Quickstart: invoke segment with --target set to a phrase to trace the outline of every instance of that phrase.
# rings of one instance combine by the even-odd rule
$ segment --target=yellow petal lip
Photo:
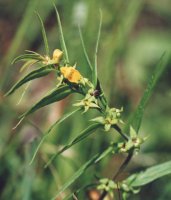
[[[52,59],[48,56],[44,56],[43,64],[47,64],[45,65],[52,64],[59,64],[61,59],[63,55],[63,52],[61,50],[57,49],[56,48],[53,52],[53,56]]]
[[[63,52],[59,49],[55,49],[53,52],[53,59],[56,60],[60,60],[62,58],[63,54]]]
[[[77,70],[73,67],[61,67],[60,70],[64,77],[65,78],[72,83],[76,83],[78,84],[82,77],[79,71]]]

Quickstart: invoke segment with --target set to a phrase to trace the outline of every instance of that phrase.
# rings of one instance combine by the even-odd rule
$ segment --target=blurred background
[[[20,200],[49,200],[74,172],[93,155],[105,148],[110,141],[116,141],[120,139],[116,132],[108,134],[98,131],[83,142],[67,151],[53,162],[47,170],[43,168],[49,157],[72,138],[79,134],[79,131],[88,126],[90,117],[97,115],[93,112],[83,115],[78,113],[64,123],[56,127],[53,132],[43,144],[33,164],[28,165],[34,150],[45,131],[64,113],[73,109],[72,102],[81,97],[71,96],[63,101],[44,108],[30,116],[14,130],[11,129],[17,124],[19,115],[36,102],[55,86],[57,80],[51,74],[46,77],[36,80],[20,89],[10,97],[4,99],[4,93],[20,78],[27,72],[21,73],[19,71],[21,64],[11,65],[13,59],[28,49],[44,54],[43,43],[40,24],[34,11],[39,12],[45,24],[51,51],[60,47],[58,29],[54,8],[51,1],[43,0],[0,0],[0,7],[0,124],[0,199],[5,200],[9,199]],[[102,31],[98,55],[98,75],[110,105],[119,108],[123,106],[124,110],[123,118],[126,123],[130,115],[135,109],[141,97],[149,79],[163,53],[171,51],[171,0],[104,0],[59,0],[55,2],[60,14],[65,38],[69,53],[71,64],[77,63],[78,68],[85,77],[90,76],[83,52],[78,30],[78,24],[80,24],[87,49],[90,58],[93,62],[99,21],[99,9],[102,9],[103,19]],[[147,106],[140,131],[141,136],[150,136],[139,155],[134,157],[128,168],[127,173],[136,171],[171,159],[171,102],[171,69],[169,65],[161,78]],[[96,176],[103,177],[111,177],[124,157],[120,154],[119,156],[106,159],[86,172],[78,181],[72,185],[71,192],[83,185],[93,182]],[[163,200],[171,199],[171,177],[167,176],[142,188],[140,193],[130,198],[132,200],[147,199]],[[94,199],[90,191],[84,191],[78,199]],[[67,190],[66,195],[71,191]],[[63,199],[62,195],[59,199]]]

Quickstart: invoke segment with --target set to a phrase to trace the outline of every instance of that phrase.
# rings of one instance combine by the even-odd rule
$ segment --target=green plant
[[[117,183],[117,178],[126,167],[135,153],[137,154],[141,146],[146,139],[138,136],[138,132],[140,127],[145,107],[150,97],[157,82],[165,68],[168,60],[166,54],[162,57],[152,77],[149,81],[147,88],[135,112],[127,123],[123,122],[121,113],[123,112],[123,108],[120,109],[116,108],[110,108],[105,96],[105,91],[102,90],[101,84],[97,76],[97,56],[102,18],[100,21],[99,30],[95,49],[94,64],[92,64],[87,54],[82,35],[80,29],[80,36],[86,60],[93,76],[85,77],[76,69],[76,65],[71,65],[65,43],[59,15],[55,7],[58,22],[60,30],[62,51],[56,48],[50,56],[48,43],[43,23],[39,15],[38,14],[42,27],[42,31],[45,47],[45,56],[32,51],[27,51],[27,53],[18,57],[14,61],[14,63],[21,61],[25,61],[22,69],[36,64],[39,68],[32,71],[14,85],[9,91],[7,95],[11,94],[22,85],[34,79],[45,76],[52,72],[57,76],[58,82],[51,92],[46,96],[30,108],[30,109],[20,116],[21,120],[20,121],[30,114],[45,106],[63,99],[71,94],[77,93],[81,95],[82,99],[73,105],[79,108],[65,115],[53,125],[49,129],[40,142],[32,158],[31,163],[32,163],[41,145],[51,131],[57,124],[61,123],[73,115],[77,112],[82,112],[82,115],[92,109],[99,111],[99,116],[89,120],[93,123],[87,128],[80,132],[78,136],[72,139],[70,143],[65,146],[58,152],[52,156],[45,166],[46,167],[58,156],[71,147],[85,139],[92,134],[98,129],[103,129],[107,132],[113,129],[120,134],[122,142],[111,142],[105,150],[96,154],[81,167],[79,169],[64,185],[52,199],[56,199],[59,195],[75,181],[91,166],[99,162],[106,157],[114,154],[123,153],[127,155],[126,159],[120,167],[117,173],[113,176],[111,180],[107,179],[99,179],[93,186],[102,191],[101,194],[100,199],[104,199],[107,194],[113,197],[114,191],[119,187],[125,200],[130,194],[138,192],[138,188],[161,176],[171,173],[170,168],[170,162],[148,169],[140,174],[133,174],[126,179]],[[78,189],[78,191],[74,191],[74,196],[82,190]],[[153,176],[149,178],[152,170]]]

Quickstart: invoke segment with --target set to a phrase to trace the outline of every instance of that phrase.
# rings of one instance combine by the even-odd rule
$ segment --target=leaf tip
[[[24,117],[22,117],[19,121],[12,129],[13,130],[15,130],[21,123],[24,119]]]

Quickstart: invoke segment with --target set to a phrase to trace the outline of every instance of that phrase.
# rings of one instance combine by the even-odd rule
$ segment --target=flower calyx
[[[73,104],[75,106],[80,106],[84,108],[84,112],[86,112],[91,108],[99,108],[97,99],[93,96],[92,96],[88,93],[87,93],[84,99],[83,99],[77,103]]]
[[[126,198],[129,197],[130,194],[136,194],[140,192],[140,188],[135,188],[131,186],[131,185],[126,182],[128,181],[123,180],[125,181],[120,182],[119,186],[120,184],[120,189],[122,192],[124,199],[128,199]]]
[[[134,127],[130,127],[130,137],[128,141],[123,143],[119,143],[118,146],[119,152],[124,153],[132,151],[134,151],[136,155],[139,152],[141,144],[142,144],[146,141],[147,137],[141,138],[140,136],[139,138],[136,132],[133,128]]]
[[[106,178],[101,179],[99,181],[99,185],[97,187],[98,190],[103,190],[109,193],[113,193],[113,190],[116,189],[117,189],[117,185],[113,180]]]
[[[123,108],[119,109],[113,108],[108,108],[107,107],[106,112],[104,117],[101,116],[93,119],[90,121],[93,121],[103,124],[104,126],[105,131],[109,131],[112,125],[115,125],[119,123],[123,123],[123,121],[121,119],[121,113],[123,110]]]
[[[86,112],[90,109],[88,108],[101,108],[98,106],[98,102],[97,100],[93,95],[92,97],[91,93],[93,89],[92,89],[88,90],[88,91],[84,99],[83,99],[77,103],[73,104],[75,106],[79,106],[84,107],[84,112]]]

